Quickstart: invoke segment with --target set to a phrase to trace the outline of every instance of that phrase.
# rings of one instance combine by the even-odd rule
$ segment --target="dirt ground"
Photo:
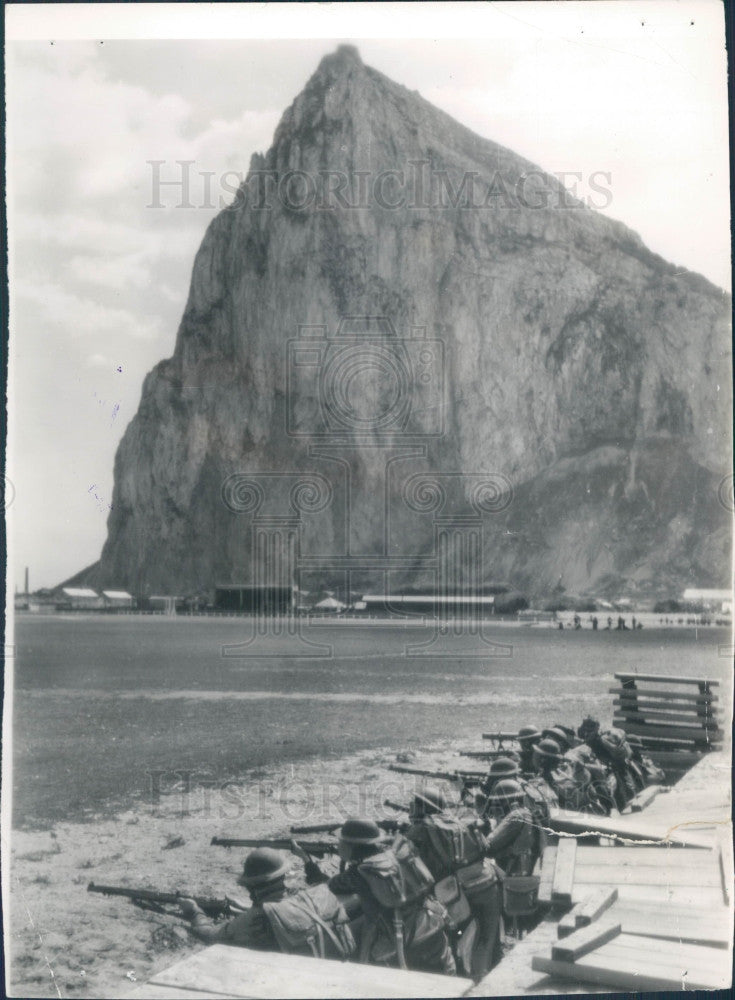
[[[112,998],[122,996],[161,970],[205,946],[190,937],[182,920],[141,910],[122,898],[87,893],[88,882],[246,899],[246,892],[235,884],[246,850],[209,846],[213,835],[236,837],[287,837],[289,825],[335,821],[356,813],[394,817],[400,814],[382,805],[385,798],[407,803],[419,779],[387,770],[396,760],[430,769],[479,766],[478,762],[455,756],[456,745],[446,741],[419,754],[387,752],[360,753],[327,762],[280,766],[264,771],[250,785],[180,788],[162,796],[156,807],[141,805],[109,818],[82,823],[58,823],[50,831],[15,832],[11,860],[10,996],[26,998],[63,997]],[[297,885],[302,877],[302,865],[295,857],[290,879]],[[332,861],[321,862],[325,871],[336,870]]]

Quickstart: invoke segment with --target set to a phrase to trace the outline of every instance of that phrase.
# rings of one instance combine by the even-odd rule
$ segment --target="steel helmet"
[[[520,783],[510,778],[506,778],[497,782],[492,792],[488,797],[488,802],[495,803],[509,802],[517,800],[522,800],[524,796],[524,792]]]
[[[263,847],[252,851],[245,860],[242,874],[238,880],[239,884],[249,888],[267,884],[285,876],[290,866],[287,858],[277,851],[271,848]]]
[[[338,832],[339,839],[343,844],[356,845],[373,845],[379,843],[383,840],[383,835],[380,829],[374,821],[364,818],[348,818]]]
[[[544,729],[542,734],[545,739],[550,739],[558,743],[559,747],[563,749],[571,749],[571,739],[569,734],[564,731],[560,726],[555,726],[550,728]]]
[[[518,764],[512,759],[508,757],[498,757],[491,763],[488,773],[488,778],[490,781],[517,776],[520,772]]]
[[[535,742],[540,739],[542,735],[540,730],[535,725],[527,725],[520,728],[517,735],[518,741],[522,743],[527,742]]]
[[[544,738],[534,746],[533,752],[535,758],[543,758],[549,760],[561,760],[561,749],[558,743],[554,740],[550,738]]]
[[[415,794],[411,811],[417,814],[422,814],[428,812],[436,813],[444,810],[448,808],[448,804],[444,795],[441,790],[433,786],[430,786]]]

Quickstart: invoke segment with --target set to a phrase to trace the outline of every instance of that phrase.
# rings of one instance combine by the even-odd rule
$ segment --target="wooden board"
[[[219,945],[212,945],[153,977],[151,984],[175,989],[206,990],[249,1000],[270,1000],[277,997],[286,1000],[336,1000],[358,998],[440,997],[461,996],[472,986],[471,980],[363,965]]]
[[[561,838],[557,846],[551,893],[552,901],[563,905],[570,904],[575,881],[575,864],[577,845],[575,838]]]
[[[655,725],[648,723],[627,723],[624,728],[626,732],[642,736],[665,739],[675,739],[680,741],[709,744],[722,743],[722,734],[721,730],[691,729],[674,726]]]
[[[721,879],[718,869],[687,869],[670,861],[667,866],[622,866],[618,868],[608,867],[603,870],[593,865],[577,868],[574,875],[574,888],[584,885],[606,883],[612,886],[636,885],[641,886],[700,886],[704,888],[721,888]]]
[[[618,901],[618,888],[611,889],[599,890],[591,894],[571,911],[577,928],[586,926],[595,921],[612,906]]]
[[[730,944],[730,915],[728,909],[722,906],[703,908],[683,908],[670,905],[662,907],[655,903],[645,901],[619,900],[610,911],[621,924],[622,932],[632,935],[657,937],[685,943],[706,944],[714,947],[728,948]]]
[[[641,812],[646,808],[659,793],[665,793],[669,791],[668,787],[663,785],[650,785],[637,794],[628,804],[628,806],[631,812]]]
[[[618,680],[625,681],[643,682],[652,683],[663,683],[691,685],[719,686],[719,681],[702,678],[680,677],[676,676],[649,674],[614,673],[614,677]]]
[[[621,924],[610,918],[602,918],[589,925],[578,928],[561,942],[552,946],[551,955],[554,960],[575,962],[584,955],[593,951],[618,936],[621,932]]]
[[[658,939],[631,936],[620,934],[591,953],[580,958],[575,962],[560,962],[541,954],[532,959],[533,968],[556,976],[611,986],[617,989],[648,990],[716,989],[730,986],[730,971],[727,953],[721,950],[695,946],[682,947],[675,942],[662,942]]]
[[[664,704],[671,702],[682,702],[708,705],[719,700],[719,696],[709,693],[701,694],[684,691],[680,692],[669,692],[653,689],[648,691],[631,688],[614,687],[608,689],[608,693],[615,695],[624,700],[647,702],[660,702]]]
[[[598,869],[610,866],[621,868],[642,865],[657,865],[663,867],[702,868],[709,871],[714,868],[717,856],[715,850],[705,850],[667,845],[654,844],[645,846],[622,846],[602,847],[589,846],[577,847],[576,864],[578,868],[592,866]]]
[[[675,723],[711,729],[716,729],[719,725],[718,720],[712,715],[690,713],[658,712],[650,712],[644,708],[640,710],[626,709],[617,709],[613,719],[613,724],[629,722],[646,724],[651,723],[665,725]]]

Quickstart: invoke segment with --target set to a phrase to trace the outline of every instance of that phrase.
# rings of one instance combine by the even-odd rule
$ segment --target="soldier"
[[[601,730],[599,721],[591,717],[586,717],[582,722],[577,733],[601,762],[609,766],[616,777],[615,802],[619,810],[623,809],[636,793],[635,781],[627,762],[633,757],[627,744],[624,731],[616,729]]]
[[[521,772],[525,774],[529,774],[534,772],[533,759],[533,747],[541,740],[542,736],[541,732],[535,725],[528,725],[521,727],[518,733],[518,741],[521,747],[520,756],[520,764]]]
[[[508,756],[497,757],[491,764],[487,774],[480,787],[480,794],[479,798],[484,806],[494,786],[500,780],[511,777],[515,778],[519,777],[521,772],[519,762]]]
[[[180,901],[181,916],[190,921],[192,934],[209,944],[220,943],[259,950],[311,954],[320,957],[347,959],[355,952],[355,943],[348,925],[348,918],[340,902],[324,884],[301,890],[288,890],[284,883],[290,866],[288,860],[278,852],[269,848],[258,848],[250,853],[246,859],[238,884],[247,888],[252,902],[251,907],[223,925],[217,926],[203,913],[194,900],[185,898]]]
[[[640,737],[634,734],[627,734],[627,741],[632,753],[632,764],[637,765],[637,769],[642,778],[645,783],[643,787],[656,784],[665,784],[665,775],[662,769],[658,767],[648,755],[644,753],[643,743]]]
[[[589,775],[595,794],[601,805],[605,815],[609,815],[616,804],[615,795],[617,783],[615,775],[608,766],[602,763],[587,744],[583,743],[566,751],[563,756],[565,760],[571,763],[574,772],[584,784],[584,774]]]
[[[497,783],[489,798],[490,811],[496,823],[495,827],[486,839],[488,855],[494,859],[507,875],[530,875],[540,852],[539,837],[530,809],[524,805],[524,791],[522,785],[514,779],[504,779]]]
[[[553,739],[545,738],[534,747],[534,761],[539,775],[552,789],[556,795],[561,808],[600,813],[601,811],[591,786],[591,778],[582,765],[573,767],[571,763],[564,760],[559,744]]]
[[[455,953],[461,973],[480,980],[501,958],[500,936],[502,903],[500,878],[493,865],[485,860],[486,844],[476,816],[464,814],[455,806],[449,806],[441,791],[435,788],[428,788],[414,796],[410,811],[411,824],[405,833],[436,880],[435,895],[445,902],[453,925]]]
[[[434,881],[429,870],[417,856],[410,843],[399,835],[389,842],[374,822],[364,818],[349,818],[338,831],[338,854],[346,866],[343,872],[328,879],[329,888],[337,895],[357,894],[362,905],[364,919],[361,935],[358,961],[450,975],[457,973],[447,933],[449,922],[447,911],[437,900],[429,897]],[[314,862],[310,877],[315,877],[318,867]],[[325,881],[328,877],[319,873]]]

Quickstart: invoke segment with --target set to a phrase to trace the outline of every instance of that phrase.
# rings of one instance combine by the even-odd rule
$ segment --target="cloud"
[[[125,309],[106,306],[92,298],[83,296],[53,283],[34,283],[21,278],[14,282],[11,290],[13,310],[31,308],[36,319],[45,325],[58,328],[64,333],[74,338],[89,336],[104,337],[132,337],[138,339],[153,339],[160,334],[160,325],[155,317],[143,318]]]

